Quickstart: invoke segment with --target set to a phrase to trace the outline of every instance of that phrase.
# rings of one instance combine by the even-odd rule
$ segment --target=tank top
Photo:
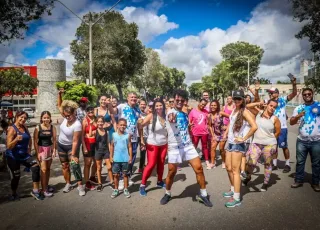
[[[85,128],[85,134],[89,134],[90,130],[90,126],[91,126],[91,130],[94,131],[98,128],[93,124],[90,124],[90,119],[87,117],[85,118],[87,122],[87,124]]]
[[[210,114],[210,116],[211,126],[213,130],[214,134],[214,135],[218,136],[222,136],[224,131],[222,129],[223,126],[225,126],[223,120],[224,120],[222,116],[221,117],[219,113],[218,112],[214,119],[212,114]]]
[[[96,134],[96,153],[102,154],[109,153],[108,138],[108,132],[107,128],[104,128],[105,133],[102,137],[99,133],[97,129]]]
[[[226,112],[224,113],[231,115],[232,111],[233,113],[234,108],[231,110],[228,109],[228,105],[225,105],[224,107],[224,111],[222,112]],[[224,117],[223,120],[225,126],[227,126],[229,124],[230,120],[230,118],[226,117]]]
[[[262,116],[263,112],[264,111],[260,111],[256,117],[256,121],[258,128],[255,133],[254,135],[253,142],[254,143],[265,145],[273,145],[277,144],[277,140],[275,136],[275,128],[274,123],[275,117],[274,115],[269,119]]]
[[[167,144],[168,140],[168,135],[166,127],[166,124],[162,125],[160,121],[158,115],[157,117],[154,132],[152,130],[152,123],[148,125],[148,134],[147,143],[151,145],[160,146]]]
[[[53,133],[53,127],[54,126],[50,125],[50,129],[48,130],[43,130],[41,126],[41,124],[39,125],[38,140],[38,145],[41,146],[50,146],[54,143],[52,141]]]
[[[24,128],[25,132],[21,133],[14,123],[12,126],[15,129],[16,133],[15,137],[18,135],[22,135],[22,140],[18,141],[16,145],[11,149],[7,149],[6,152],[6,157],[9,157],[14,159],[17,160],[23,161],[29,158],[31,156],[28,154],[28,150],[29,142],[31,137],[29,132],[25,129]]]
[[[234,113],[235,109],[234,109],[231,114],[230,117],[230,122],[228,136],[228,140],[229,144],[238,144],[235,142],[235,138],[238,137],[245,137],[246,133],[246,129],[247,130],[249,125],[247,121],[245,120],[243,120],[243,123],[239,131],[240,132],[235,132],[233,129],[236,119],[238,112],[236,113]]]
[[[129,160],[128,144],[129,142],[129,134],[127,133],[120,135],[116,132],[114,133],[113,134],[114,151],[114,155],[113,158],[114,162],[128,162]]]
[[[105,114],[104,117],[104,121],[107,122],[111,122],[111,117],[108,112],[108,109],[107,109]],[[99,116],[99,109],[98,107],[96,116]]]

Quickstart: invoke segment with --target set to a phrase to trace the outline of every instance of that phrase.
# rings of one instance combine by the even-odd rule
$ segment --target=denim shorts
[[[229,152],[241,152],[243,154],[247,153],[246,152],[246,145],[245,143],[233,144],[228,143],[226,151],[227,150]]]
[[[128,170],[129,166],[128,162],[113,162],[112,167],[112,173],[114,174],[118,174],[122,173],[124,174],[128,174]]]

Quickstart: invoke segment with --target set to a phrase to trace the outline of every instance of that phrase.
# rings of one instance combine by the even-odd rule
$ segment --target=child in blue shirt
[[[118,128],[117,132],[113,133],[112,138],[110,149],[110,161],[113,163],[112,170],[114,177],[114,189],[111,196],[113,199],[119,195],[119,188],[118,190],[120,173],[122,173],[124,180],[124,193],[125,197],[130,198],[130,194],[128,190],[128,172],[130,162],[131,164],[132,158],[131,135],[125,132],[127,126],[127,122],[124,118],[120,118],[118,122]]]

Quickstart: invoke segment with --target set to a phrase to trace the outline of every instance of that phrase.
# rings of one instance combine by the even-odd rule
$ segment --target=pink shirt
[[[210,111],[210,102],[208,102],[208,103],[204,109],[209,113]]]
[[[200,136],[209,134],[208,129],[207,123],[208,119],[208,113],[205,109],[201,111],[200,111],[197,109],[192,109],[192,110],[189,115],[189,123],[192,124],[193,124],[192,130],[191,130],[193,135],[196,136]]]

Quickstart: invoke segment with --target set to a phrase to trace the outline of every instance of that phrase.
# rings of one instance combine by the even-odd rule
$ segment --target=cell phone
[[[290,80],[293,80],[294,76],[290,73],[286,76],[288,76]]]

